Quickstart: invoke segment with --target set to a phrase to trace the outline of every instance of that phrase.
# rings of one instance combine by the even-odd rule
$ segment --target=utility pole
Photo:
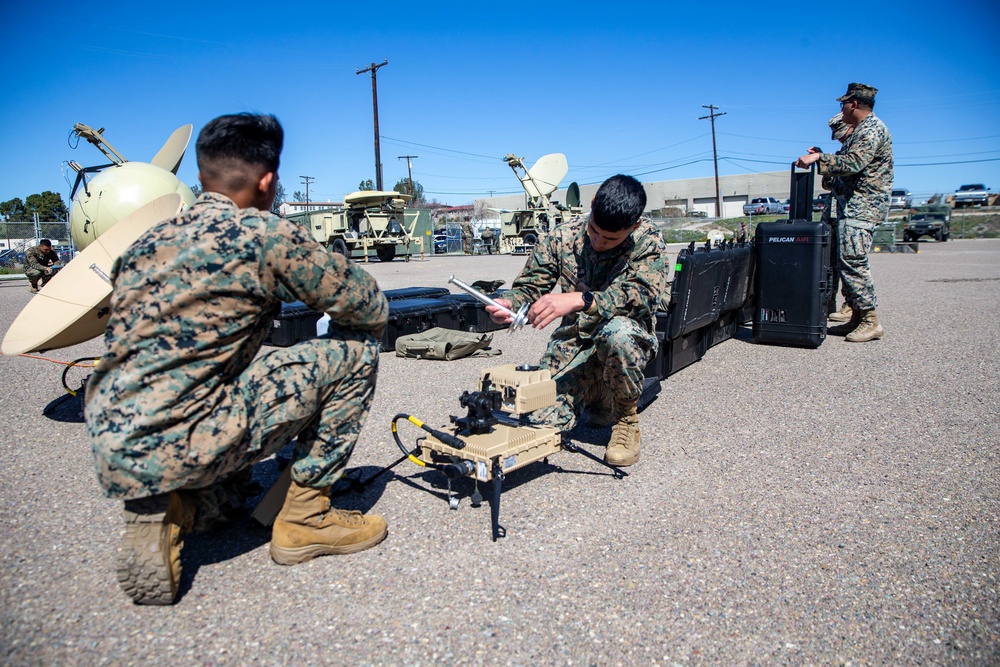
[[[306,187],[306,211],[309,212],[309,204],[310,200],[309,195],[309,186],[311,182],[315,180],[312,176],[300,176],[300,178],[305,179],[301,182],[304,183]]]
[[[407,159],[408,177],[408,183],[409,193],[411,197],[415,196],[413,185],[411,165],[411,160],[420,157],[415,155],[406,155],[402,156],[398,156],[398,159]],[[411,204],[412,206],[412,199]]]
[[[700,120],[710,119],[711,124],[713,151],[713,158],[715,177],[715,187],[717,211],[717,216],[721,218],[723,214],[722,209],[722,200],[719,181],[715,132],[714,127],[714,118],[727,114],[725,112],[716,114],[715,111],[718,107],[711,105],[701,105],[710,110],[710,115],[697,118]]]
[[[359,75],[370,71],[371,75],[373,103],[374,123],[374,139],[375,155],[376,177],[376,189],[380,191],[383,190],[382,168],[380,157],[379,127],[377,97],[377,80],[376,73],[378,69],[388,64],[387,58],[380,64],[372,63],[368,66],[355,72]]]

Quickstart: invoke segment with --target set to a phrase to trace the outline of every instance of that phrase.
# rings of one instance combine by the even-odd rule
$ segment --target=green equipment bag
[[[419,333],[401,336],[396,339],[395,348],[397,357],[439,360],[452,360],[472,356],[498,356],[500,352],[489,347],[493,337],[491,333],[468,332],[437,327]]]

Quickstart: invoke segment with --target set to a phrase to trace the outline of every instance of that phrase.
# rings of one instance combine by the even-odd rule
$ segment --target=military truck
[[[915,241],[922,236],[929,235],[939,241],[947,241],[950,236],[950,225],[951,207],[945,204],[917,206],[911,209],[910,214],[903,226],[903,242]]]
[[[413,235],[418,211],[405,209],[405,203],[411,199],[410,195],[389,191],[360,191],[345,195],[343,207],[291,214],[286,217],[291,220],[307,225],[316,240],[332,251],[350,257],[359,252],[364,261],[369,261],[369,250],[374,250],[379,260],[385,262],[392,261],[399,251],[409,259],[410,245],[414,242],[422,243],[422,239]]]
[[[564,216],[581,214],[579,187],[573,182],[567,192],[567,206],[550,201],[550,194],[555,191],[568,170],[566,156],[560,153],[544,155],[529,169],[525,168],[522,158],[509,154],[503,159],[517,176],[529,198],[529,205],[523,209],[500,211],[501,229],[499,242],[501,253],[519,254],[536,244],[541,235],[549,231],[564,220]]]

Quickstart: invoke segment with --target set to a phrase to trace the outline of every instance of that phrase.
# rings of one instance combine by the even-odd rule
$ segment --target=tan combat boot
[[[270,546],[270,555],[275,562],[282,565],[292,565],[307,561],[318,556],[355,553],[376,545],[387,537],[387,524],[383,517],[376,515],[363,515],[357,511],[344,511],[329,507],[329,488],[312,488],[301,485],[292,480],[282,509],[274,521]]]
[[[605,460],[608,464],[619,467],[633,465],[639,460],[640,450],[640,432],[635,402],[624,405],[620,404],[616,405],[616,411],[617,419],[613,427],[610,441],[606,451]]]
[[[840,309],[828,315],[829,321],[842,322],[850,321],[853,315],[853,309],[846,301],[840,308]]]
[[[852,309],[852,313],[849,321],[839,325],[831,327],[827,330],[828,335],[839,336],[844,336],[854,331],[861,323],[862,311],[856,309]]]
[[[863,311],[860,325],[853,331],[846,336],[845,340],[849,342],[866,342],[881,338],[884,334],[883,329],[879,323],[874,309]]]
[[[151,605],[168,605],[173,603],[178,593],[181,575],[180,553],[183,546],[182,536],[190,530],[194,520],[194,507],[180,492],[170,492],[149,497],[124,501],[124,512],[126,531],[118,552],[116,568],[118,580],[125,593],[131,597],[136,604]]]

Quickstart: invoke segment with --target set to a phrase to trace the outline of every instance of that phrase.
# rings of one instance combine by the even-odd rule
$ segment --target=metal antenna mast
[[[408,177],[408,185],[409,193],[411,197],[415,197],[415,194],[413,185],[411,164],[411,160],[420,157],[415,155],[406,155],[402,156],[398,156],[398,159],[407,159]],[[413,205],[412,200],[410,205]]]
[[[376,190],[383,191],[382,167],[380,159],[379,126],[377,96],[377,80],[376,73],[378,69],[388,64],[387,57],[382,64],[372,63],[368,66],[355,72],[359,74],[371,72],[373,104],[374,122],[374,139],[375,155],[376,177]]]
[[[723,214],[722,207],[722,200],[719,181],[717,158],[716,142],[714,124],[714,118],[727,114],[724,112],[716,114],[715,111],[718,107],[711,105],[701,105],[710,110],[710,115],[699,117],[698,120],[710,119],[711,125],[713,149],[713,158],[715,177],[715,190],[716,196],[717,216],[721,218]]]

